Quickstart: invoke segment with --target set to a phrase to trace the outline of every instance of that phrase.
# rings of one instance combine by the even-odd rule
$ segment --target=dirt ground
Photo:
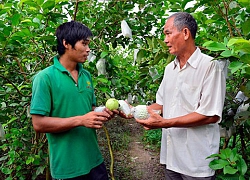
[[[115,180],[164,180],[164,170],[163,166],[159,164],[159,149],[154,150],[147,148],[143,145],[142,138],[143,128],[133,119],[129,120],[117,117],[116,119],[109,122],[106,126],[108,130],[113,151],[114,161],[114,167],[113,169]],[[104,156],[106,165],[109,171],[110,169],[110,154],[107,147],[107,142],[104,137],[100,141],[101,150]],[[98,137],[100,139],[99,137],[104,135],[103,132],[99,132]]]

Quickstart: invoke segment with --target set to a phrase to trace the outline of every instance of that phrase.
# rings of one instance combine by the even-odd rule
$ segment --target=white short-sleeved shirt
[[[163,79],[156,95],[156,103],[163,105],[163,118],[166,119],[182,116],[194,112],[204,115],[209,116],[219,115],[221,119],[224,104],[225,92],[225,78],[223,72],[220,68],[218,62],[211,57],[202,53],[197,46],[196,50],[188,60],[185,66],[180,70],[179,61],[176,59],[168,65],[166,66]],[[166,164],[167,169],[187,175],[195,177],[206,177],[214,175],[214,171],[208,167],[211,159],[205,159],[212,154],[218,153],[219,149],[220,136],[218,123],[189,128],[162,128],[162,135],[160,161],[161,164]]]

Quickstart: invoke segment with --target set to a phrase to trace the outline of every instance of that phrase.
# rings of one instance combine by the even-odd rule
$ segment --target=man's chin
[[[83,63],[87,61],[87,58],[83,57],[85,58],[81,59],[82,64]]]
[[[168,51],[171,55],[175,55],[175,52],[173,50],[169,49]]]

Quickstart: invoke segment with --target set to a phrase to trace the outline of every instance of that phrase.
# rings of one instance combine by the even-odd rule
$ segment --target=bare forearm
[[[91,111],[88,113],[83,115],[65,118],[54,117],[50,117],[38,115],[32,115],[32,120],[34,129],[38,132],[47,133],[54,133],[63,132],[69,130],[78,126],[84,126],[88,128],[93,128],[98,129],[102,128],[103,124],[114,116],[115,111],[113,112],[106,108],[101,112],[97,112]]]
[[[147,120],[142,120],[136,119],[136,121],[143,125],[145,128],[146,129],[168,128],[175,127],[193,127],[200,126],[212,123],[216,123],[219,119],[219,116],[205,116],[194,112],[183,116],[181,116],[174,118],[165,119],[159,115],[155,113],[150,109],[149,108],[150,116]]]
[[[200,126],[212,123],[216,123],[219,119],[219,116],[206,116],[199,114],[195,112],[187,115],[174,118],[168,119],[165,121],[163,126],[166,127],[191,127]]]
[[[36,131],[42,133],[54,133],[63,132],[71,129],[80,125],[80,121],[78,116],[67,118],[48,117],[44,116],[36,115],[32,115],[33,126]]]

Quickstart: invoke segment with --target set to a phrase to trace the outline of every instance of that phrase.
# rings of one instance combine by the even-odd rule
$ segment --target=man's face
[[[174,17],[170,17],[172,18],[168,19],[164,27],[163,33],[165,34],[165,38],[164,41],[168,47],[169,49],[169,53],[177,56],[181,53],[184,48],[185,45],[184,44],[185,41],[183,32],[182,31],[178,31],[176,27],[174,25]]]
[[[73,58],[71,59],[77,62],[84,62],[86,61],[90,51],[89,45],[90,41],[89,39],[87,40],[83,40],[77,41],[73,49],[71,45],[70,49],[69,53],[70,51],[70,56]]]

